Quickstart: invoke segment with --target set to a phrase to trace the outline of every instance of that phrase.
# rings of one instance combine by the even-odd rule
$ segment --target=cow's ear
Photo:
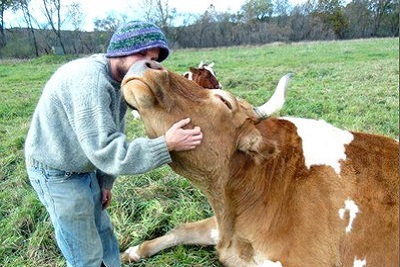
[[[249,126],[251,127],[246,127],[246,129],[239,135],[237,149],[245,153],[254,158],[255,161],[258,162],[262,161],[264,159],[271,157],[277,153],[277,149],[276,144],[271,141],[264,138],[261,134],[257,128]]]
[[[164,89],[171,86],[171,80],[175,78],[170,74],[168,75],[161,75],[155,76],[155,78],[150,81],[147,80],[150,89],[153,93],[155,98],[156,99],[158,104],[162,107],[168,112],[170,112],[174,106],[174,97],[169,94],[168,92],[172,90],[166,89],[168,90]]]
[[[190,72],[194,74],[198,72],[198,69],[197,68],[189,67]]]

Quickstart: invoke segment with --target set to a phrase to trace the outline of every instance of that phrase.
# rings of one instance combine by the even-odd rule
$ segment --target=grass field
[[[167,68],[183,74],[190,66],[197,66],[200,61],[214,61],[217,74],[225,89],[255,105],[259,105],[270,97],[280,77],[289,72],[294,74],[285,105],[280,115],[323,119],[339,127],[350,130],[371,132],[397,138],[399,133],[399,38],[283,44],[275,44],[253,47],[237,47],[197,50],[175,50],[164,64]],[[0,93],[2,98],[0,109],[0,266],[36,267],[41,266],[65,266],[64,262],[55,245],[52,227],[46,212],[39,202],[28,181],[24,166],[23,145],[32,114],[44,84],[57,67],[72,57],[44,57],[27,61],[4,60],[0,62]],[[173,173],[167,165],[144,175],[120,176],[114,187],[114,201],[109,209],[122,250],[143,240],[161,235],[179,223],[201,219],[211,215],[211,209],[202,194],[187,181]],[[147,260],[129,266],[190,266],[201,267],[220,266],[213,247],[180,246],[161,253]],[[132,120],[127,112],[127,136],[133,138],[145,135],[141,122]]]

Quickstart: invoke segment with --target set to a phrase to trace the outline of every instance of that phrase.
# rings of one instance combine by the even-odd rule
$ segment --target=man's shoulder
[[[100,54],[99,55],[95,55],[76,59],[69,62],[60,67],[51,77],[46,85],[45,90],[46,88],[55,94],[57,92],[64,96],[71,95],[77,95],[87,97],[87,94],[94,94],[98,90],[93,90],[93,88],[104,87],[108,80],[107,67],[107,61],[105,57]]]
[[[74,68],[70,70],[74,70],[79,69],[81,70],[84,69],[90,69],[88,70],[95,68],[102,68],[107,64],[107,60],[104,54],[94,54],[94,55],[83,57],[73,60],[69,62],[64,65],[66,68]]]

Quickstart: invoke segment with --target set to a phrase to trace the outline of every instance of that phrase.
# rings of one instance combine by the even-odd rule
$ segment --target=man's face
[[[128,56],[122,57],[118,59],[120,59],[117,65],[117,73],[121,80],[125,75],[133,64],[140,60],[157,60],[159,56],[160,50],[159,48],[153,48],[151,49],[142,51],[142,52]]]

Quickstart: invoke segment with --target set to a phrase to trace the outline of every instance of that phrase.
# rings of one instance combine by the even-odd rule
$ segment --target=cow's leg
[[[150,240],[144,242],[139,245],[133,247],[129,247],[125,252],[121,253],[121,258],[122,262],[135,262],[140,260],[140,259],[149,257],[159,252],[160,251],[170,247],[183,244],[200,245],[217,245],[219,234],[217,226],[217,222],[215,216],[206,219],[195,222],[182,224],[176,227],[163,236]]]

